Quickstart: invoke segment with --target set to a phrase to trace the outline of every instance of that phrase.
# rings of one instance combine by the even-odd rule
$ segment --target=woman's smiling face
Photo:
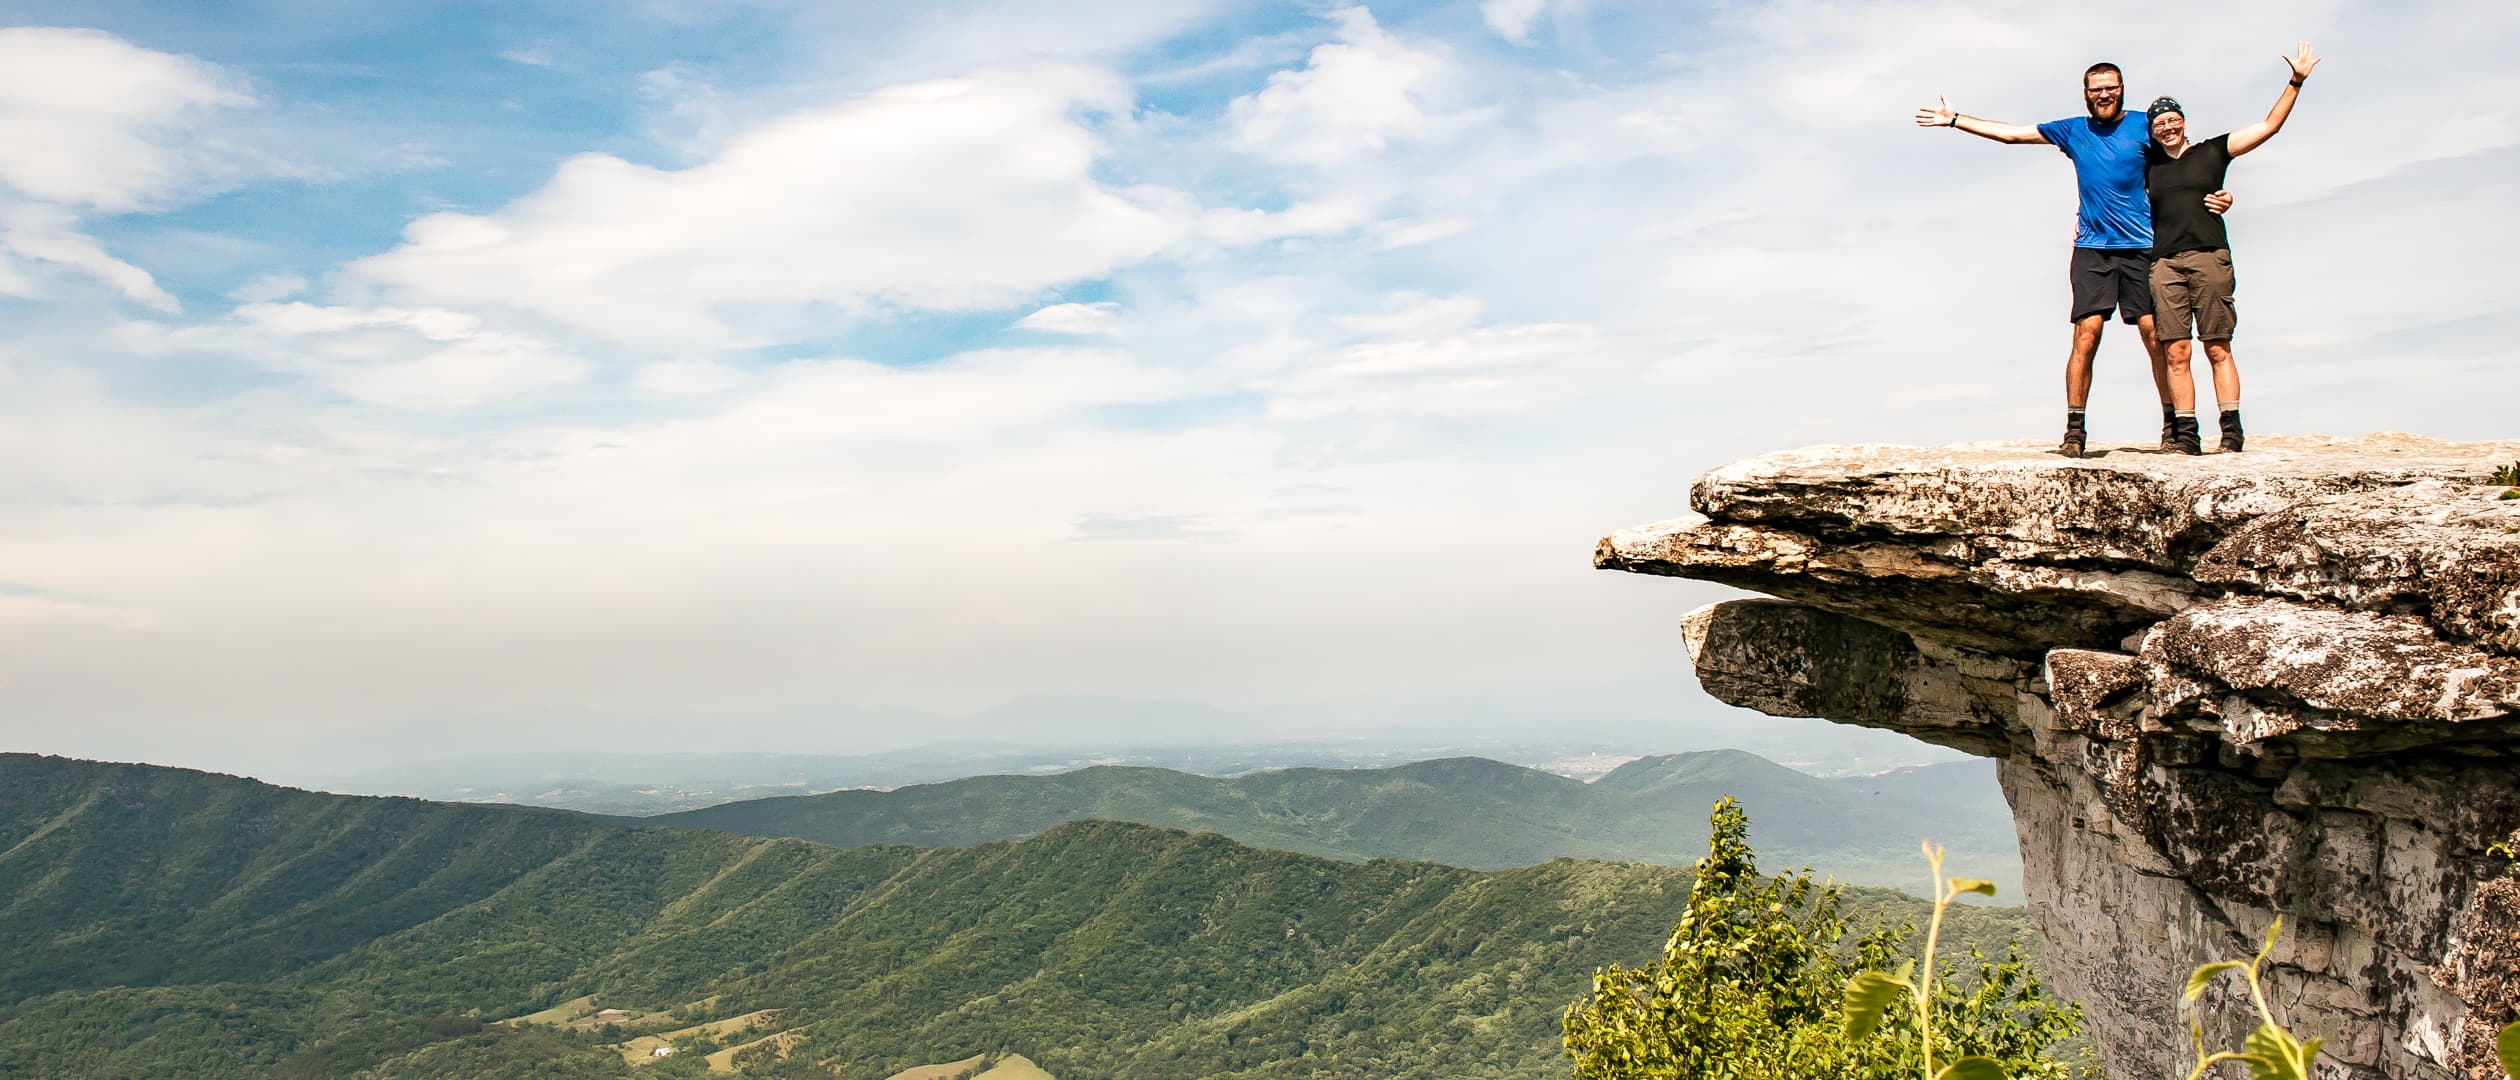
[[[2167,149],[2175,149],[2186,143],[2183,114],[2173,111],[2159,113],[2151,120],[2150,129],[2153,139]]]

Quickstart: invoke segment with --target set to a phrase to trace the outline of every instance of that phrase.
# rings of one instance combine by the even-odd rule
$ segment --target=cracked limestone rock
[[[1997,759],[2023,848],[2029,902],[2058,988],[2079,1000],[2113,1077],[2183,1076],[2192,1063],[2176,993],[2195,964],[2248,956],[2274,916],[2285,916],[2272,982],[2280,1020],[2325,1040],[2324,1077],[2487,1080],[2494,1031],[2520,1017],[2520,878],[2493,845],[2520,838],[2520,504],[2486,483],[2494,468],[2520,459],[2520,441],[2457,444],[2388,433],[2361,438],[2255,437],[2250,453],[2187,458],[2122,447],[2070,462],[2023,443],[1944,447],[1826,446],[1753,458],[1709,472],[1692,488],[1693,515],[1608,535],[1595,549],[1600,568],[1718,581],[1778,598],[1718,602],[1686,616],[1682,635],[1704,686],[1719,699],[1763,711],[1888,728]],[[2235,1047],[2254,1023],[2243,1000],[2208,994],[2208,1038]]]

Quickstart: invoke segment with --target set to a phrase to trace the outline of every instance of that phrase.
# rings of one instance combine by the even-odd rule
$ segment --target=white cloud
[[[1415,291],[1403,290],[1384,296],[1382,311],[1370,314],[1352,314],[1335,317],[1334,322],[1351,333],[1373,337],[1437,337],[1466,331],[1475,325],[1484,305],[1474,296],[1432,296]]]
[[[1467,217],[1441,217],[1437,218],[1404,219],[1379,222],[1375,228],[1375,247],[1386,250],[1409,247],[1432,242],[1461,233],[1474,227],[1477,222]]]
[[[1264,89],[1231,102],[1232,146],[1273,160],[1310,165],[1331,165],[1380,152],[1393,141],[1426,134],[1437,126],[1425,111],[1422,97],[1452,66],[1440,49],[1413,47],[1384,30],[1365,7],[1347,7],[1330,13],[1337,26],[1336,39],[1312,50],[1303,69],[1273,73]]]
[[[1510,42],[1527,45],[1531,43],[1530,30],[1537,17],[1548,7],[1548,0],[1481,0],[1479,7],[1483,20],[1497,34]]]
[[[10,73],[0,84],[0,181],[33,199],[49,204],[113,211],[147,208],[184,191],[208,166],[204,148],[185,129],[208,111],[252,103],[238,81],[215,66],[190,58],[139,48],[100,31],[33,27],[0,28],[0,69]]]
[[[154,339],[157,348],[249,358],[259,367],[300,375],[359,402],[418,410],[459,409],[541,393],[581,382],[591,370],[586,361],[568,350],[529,336],[490,328],[476,315],[442,308],[416,308],[327,306],[294,301],[245,303],[224,323],[173,330]]]
[[[41,27],[0,27],[0,142],[0,292],[24,296],[40,295],[43,287],[35,264],[48,264],[101,280],[129,299],[163,311],[178,306],[146,270],[111,255],[79,226],[84,215],[155,209],[197,191],[226,167],[221,150],[200,126],[212,111],[253,103],[238,78],[199,60],[136,47],[100,31]]]
[[[726,140],[740,128],[727,94],[712,82],[706,72],[695,65],[677,63],[642,72],[637,81],[638,95],[645,107],[641,124],[648,138],[678,153],[686,163],[703,161],[721,150]]]
[[[698,398],[715,397],[745,385],[748,381],[742,373],[731,365],[709,359],[681,358],[642,365],[632,375],[632,384],[642,390],[671,397]]]
[[[280,272],[267,272],[256,276],[229,293],[228,298],[244,303],[255,303],[281,300],[301,294],[308,288],[309,282],[302,276]]]
[[[1223,207],[1207,211],[1201,225],[1206,236],[1227,246],[1239,246],[1273,240],[1340,233],[1368,224],[1374,216],[1374,208],[1368,199],[1355,194],[1343,194],[1303,201],[1278,212]]]
[[[892,6],[893,24],[862,6],[811,2],[798,5],[806,24],[804,57],[814,72],[799,81],[827,78],[834,68],[889,83],[960,75],[974,70],[1054,62],[1106,63],[1141,54],[1203,23],[1231,5],[1231,0],[1107,0],[1090,8],[1025,0],[928,0],[922,3]]]
[[[1047,306],[1025,316],[1014,324],[1014,328],[1049,333],[1077,335],[1107,335],[1119,332],[1118,304],[1111,302],[1077,303],[1071,302]]]
[[[733,449],[752,454],[778,446],[870,441],[894,445],[962,445],[1073,415],[1079,409],[1109,403],[1159,401],[1179,391],[1180,377],[1140,364],[1123,353],[1099,349],[1056,347],[980,350],[912,369],[855,360],[799,361],[780,366],[755,384],[752,392],[711,417],[676,424],[660,436],[712,456]]]
[[[1256,383],[1270,393],[1269,417],[1280,422],[1302,422],[1337,416],[1385,414],[1427,417],[1473,417],[1538,412],[1567,400],[1597,395],[1604,380],[1630,364],[1616,355],[1617,343],[1604,343],[1598,331],[1588,326],[1547,324],[1469,328],[1427,336],[1423,332],[1463,320],[1459,303],[1432,301],[1428,307],[1402,312],[1384,325],[1421,332],[1392,340],[1352,345],[1320,358],[1320,362]]]
[[[164,312],[178,310],[178,301],[157,285],[151,273],[111,255],[94,238],[79,230],[77,216],[66,207],[33,202],[11,202],[0,198],[0,254],[81,271],[108,284],[128,298]],[[21,272],[0,276],[0,293],[32,297],[43,294],[35,279]]]
[[[1099,139],[1076,114],[1127,109],[1127,88],[1109,76],[1079,68],[1049,68],[903,86],[766,122],[731,138],[713,159],[685,170],[657,170],[593,153],[570,159],[547,186],[490,215],[439,213],[411,223],[400,248],[350,265],[346,278],[400,304],[514,310],[633,347],[732,347],[800,336],[813,323],[885,307],[975,311],[1009,305],[1057,284],[1097,276],[1153,256],[1185,238],[1192,217],[1187,197],[1158,187],[1111,187],[1093,175]]]
[[[0,591],[0,641],[22,635],[55,634],[66,628],[83,626],[113,630],[148,632],[159,628],[159,623],[143,614],[122,609],[37,595],[15,595]],[[6,670],[0,669],[0,680],[5,680]]]
[[[1153,514],[1131,515],[1096,512],[1084,515],[1076,521],[1074,540],[1089,542],[1150,541],[1186,541],[1206,543],[1224,542],[1233,539],[1234,534],[1216,527],[1202,514]]]

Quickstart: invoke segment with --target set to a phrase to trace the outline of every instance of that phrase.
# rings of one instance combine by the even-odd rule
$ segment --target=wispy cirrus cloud
[[[0,27],[0,108],[0,292],[40,296],[45,268],[73,271],[103,281],[126,298],[161,311],[180,306],[145,269],[110,255],[82,226],[86,216],[161,207],[200,192],[233,174],[236,162],[207,124],[220,111],[254,104],[254,98],[236,74],[193,58],[140,48],[103,32],[73,28]]]

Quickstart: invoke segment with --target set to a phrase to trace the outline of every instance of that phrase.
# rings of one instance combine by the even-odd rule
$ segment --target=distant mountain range
[[[1950,849],[1953,868],[1998,882],[2002,897],[2017,898],[2020,865],[2012,821],[1988,762],[1977,760],[1899,770],[1873,777],[1816,778],[1737,749],[1639,758],[1589,783],[1530,768],[1478,758],[1452,758],[1378,769],[1287,768],[1226,779],[1144,767],[1096,767],[1048,776],[983,776],[885,791],[846,791],[745,801],[635,820],[646,823],[808,839],[827,844],[904,843],[925,846],[965,845],[1027,837],[1076,819],[1109,819],[1221,834],[1250,845],[1343,859],[1404,858],[1486,869],[1525,866],[1563,857],[1687,864],[1703,853],[1703,823],[1710,803],[1727,794],[1739,797],[1754,821],[1753,842],[1772,867],[1803,866],[1865,885],[1923,885],[1917,844],[1928,837]]]
[[[200,759],[289,784],[345,793],[409,795],[445,801],[506,802],[629,816],[673,812],[742,799],[867,787],[886,789],[985,774],[1045,774],[1100,764],[1153,766],[1217,777],[1288,767],[1385,767],[1441,757],[1474,756],[1523,764],[1588,779],[1637,755],[1735,747],[1819,776],[1868,775],[1902,767],[1955,760],[1958,754],[1890,732],[1722,708],[1685,687],[1654,685],[1615,694],[1564,692],[1523,699],[1323,704],[1237,713],[1197,703],[1094,697],[1033,697],[966,716],[898,709],[714,716],[637,714],[593,716],[567,723],[556,717],[446,717],[306,742],[295,756],[335,763],[324,768],[238,764],[267,754],[217,753]],[[722,750],[727,730],[774,752]],[[439,756],[464,747],[501,749],[452,758]],[[548,746],[554,731],[568,732],[567,747]],[[1702,704],[1674,712],[1674,698]]]
[[[1341,862],[1137,824],[1073,821],[1023,841],[934,850],[894,844],[843,848],[693,829],[624,827],[569,813],[311,793],[179,769],[0,754],[0,1052],[0,1078],[525,1078],[749,1076],[879,1079],[925,1063],[1030,1060],[1058,1078],[1563,1077],[1555,1019],[1599,965],[1651,957],[1676,918],[1689,884],[1685,868],[1563,860],[1497,873],[1404,861]],[[2018,910],[1963,911],[1948,934],[1988,945],[2022,929]],[[1920,903],[1883,890],[1854,891],[1868,918],[1917,915]],[[1530,784],[1490,763],[1435,762],[1422,772]],[[1669,822],[1675,843],[1702,832],[1703,808]]]

